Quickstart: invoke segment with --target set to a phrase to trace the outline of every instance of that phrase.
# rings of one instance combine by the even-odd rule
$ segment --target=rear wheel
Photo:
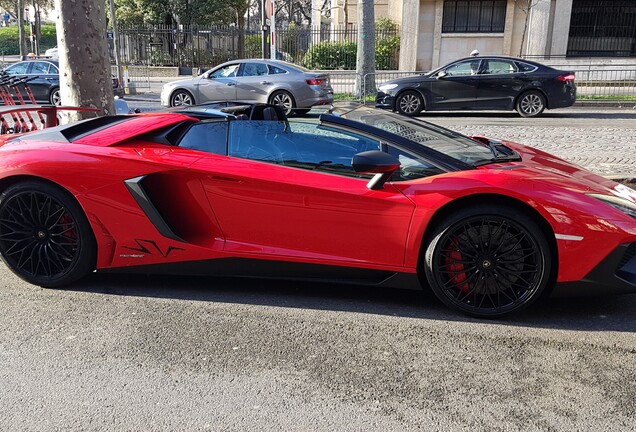
[[[423,265],[428,283],[437,297],[449,307],[475,317],[499,317],[517,312],[533,304],[544,292],[550,280],[551,264],[551,251],[545,235],[533,220],[517,210],[505,207],[485,206],[464,209],[444,220],[435,230],[425,252]]]
[[[416,91],[412,90],[408,90],[400,94],[397,98],[395,104],[397,111],[401,114],[408,116],[414,116],[419,114],[424,108],[424,102],[422,96]]]
[[[523,117],[532,117],[540,115],[544,111],[546,104],[545,97],[539,91],[532,90],[522,94],[518,99],[516,105],[516,109],[519,114]]]
[[[0,255],[9,268],[20,277],[30,283],[46,287],[54,287],[70,284],[94,270],[96,258],[96,243],[90,226],[79,204],[66,192],[47,183],[32,181],[13,184],[0,195]]]
[[[172,95],[170,99],[170,106],[174,107],[179,106],[189,106],[194,105],[194,99],[191,93],[185,90],[176,90]]]
[[[49,96],[49,100],[52,105],[57,106],[61,106],[61,100],[60,89],[58,88],[54,88],[51,92]]]
[[[292,95],[288,92],[283,90],[273,92],[269,99],[269,103],[273,105],[277,105],[281,107],[286,115],[290,115],[293,111],[295,106],[295,102]]]

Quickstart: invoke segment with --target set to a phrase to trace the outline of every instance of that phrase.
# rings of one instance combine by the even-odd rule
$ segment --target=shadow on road
[[[608,112],[588,110],[574,110],[570,111],[565,111],[545,112],[536,118],[522,119],[516,112],[485,112],[465,111],[443,112],[424,112],[416,117],[420,120],[434,122],[436,118],[442,117],[447,118],[497,118],[504,119],[509,118],[527,122],[530,124],[537,120],[548,119],[577,119],[606,120],[611,119],[636,120],[636,110],[624,111],[612,111]]]
[[[200,277],[152,276],[102,274],[95,273],[72,287],[73,291],[88,292],[119,296],[134,296],[223,303],[351,312],[436,320],[490,323],[515,326],[592,331],[636,332],[636,295],[614,296],[587,298],[549,299],[543,303],[510,319],[500,320],[481,320],[461,315],[448,309],[428,292],[323,283],[256,279]]]

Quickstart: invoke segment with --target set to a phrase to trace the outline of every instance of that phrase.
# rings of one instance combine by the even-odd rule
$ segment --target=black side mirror
[[[372,173],[377,174],[368,182],[367,187],[372,190],[377,190],[382,189],[385,182],[389,180],[391,176],[400,166],[399,160],[395,157],[387,153],[376,150],[355,154],[352,160],[352,166],[355,172],[362,173]]]

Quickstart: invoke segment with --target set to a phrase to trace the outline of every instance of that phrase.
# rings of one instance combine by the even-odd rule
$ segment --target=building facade
[[[401,43],[400,70],[421,71],[428,70],[466,56],[476,48],[483,54],[525,57],[546,63],[563,65],[590,64],[600,65],[625,64],[636,65],[636,0],[375,0],[375,17],[386,16],[401,24]],[[332,22],[339,24],[355,23],[357,0],[326,0],[331,2]]]

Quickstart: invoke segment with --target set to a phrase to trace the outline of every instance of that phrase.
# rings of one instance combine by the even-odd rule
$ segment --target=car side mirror
[[[441,71],[436,75],[436,79],[441,79],[447,76],[448,75],[445,71]]]
[[[379,190],[383,188],[384,183],[389,180],[393,173],[400,167],[400,163],[397,158],[387,153],[377,150],[358,153],[354,155],[352,161],[352,167],[356,173],[370,173],[377,174],[367,183],[367,188],[374,190]]]

